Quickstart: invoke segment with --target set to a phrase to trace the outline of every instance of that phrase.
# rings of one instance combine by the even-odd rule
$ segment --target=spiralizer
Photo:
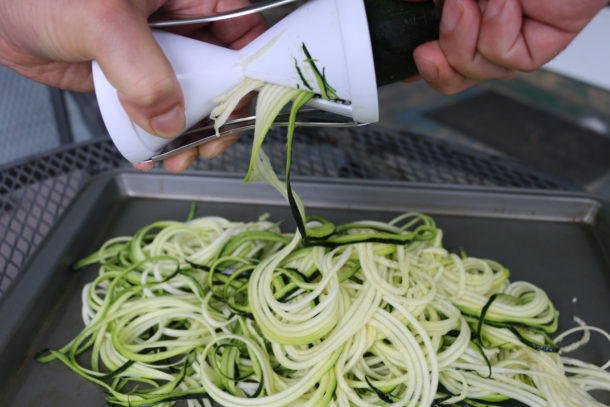
[[[379,115],[377,87],[382,85],[409,77],[417,72],[412,55],[415,46],[438,37],[438,18],[433,2],[403,2],[399,0],[308,0],[241,50],[233,50],[159,30],[152,32],[171,64],[181,85],[185,100],[186,129],[190,128],[208,116],[217,103],[216,99],[234,88],[246,77],[289,87],[308,90],[319,96],[308,103],[311,107],[351,118],[356,122],[369,123],[378,121]],[[170,141],[149,134],[130,120],[119,101],[116,89],[107,80],[98,64],[93,61],[93,75],[96,95],[102,116],[111,138],[124,157],[134,163],[148,160],[163,148]],[[333,88],[333,100],[325,99],[326,87]],[[284,4],[290,0],[265,3]],[[238,11],[229,14],[240,15]]]

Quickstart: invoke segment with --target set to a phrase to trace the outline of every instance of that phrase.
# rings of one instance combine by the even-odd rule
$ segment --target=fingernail
[[[151,119],[151,127],[158,136],[165,138],[172,138],[177,136],[184,130],[185,124],[185,118],[183,106],[177,105],[165,113],[162,114]]]
[[[427,81],[433,82],[438,80],[440,76],[440,72],[439,68],[436,63],[428,59],[420,58],[416,62],[419,71],[423,79]]]
[[[500,14],[506,3],[506,1],[492,0],[488,2],[488,3],[484,13],[484,18],[488,19],[492,19],[496,17]]]
[[[442,15],[440,29],[445,33],[450,33],[454,31],[463,13],[463,8],[460,0],[446,0]]]

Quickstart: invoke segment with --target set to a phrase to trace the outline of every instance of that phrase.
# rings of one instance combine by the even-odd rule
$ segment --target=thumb
[[[93,56],[97,61],[109,82],[116,88],[122,105],[129,117],[139,126],[151,134],[170,139],[180,134],[185,128],[184,101],[181,88],[171,65],[155,40],[147,23],[146,11],[139,9],[129,2],[111,2],[125,8],[125,10],[112,10],[93,32]]]

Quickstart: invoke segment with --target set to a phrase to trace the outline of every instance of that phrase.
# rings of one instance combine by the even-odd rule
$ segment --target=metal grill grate
[[[480,154],[439,141],[403,132],[387,131],[377,126],[347,129],[299,129],[295,135],[293,169],[295,176],[373,179],[439,184],[475,185],[537,189],[569,189],[567,185],[504,159]],[[108,139],[99,139],[57,150],[49,154],[36,157],[0,169],[0,298],[17,277],[20,270],[69,204],[91,177],[102,172],[127,165]],[[243,136],[229,151],[214,159],[196,161],[190,171],[220,171],[245,175],[249,164],[251,137]],[[273,129],[263,145],[277,171],[285,164],[285,135],[283,130]]]

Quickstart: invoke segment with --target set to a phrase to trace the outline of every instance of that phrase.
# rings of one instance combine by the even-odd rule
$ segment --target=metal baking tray
[[[0,406],[100,406],[104,404],[102,391],[74,374],[61,364],[40,365],[33,361],[33,355],[41,348],[59,348],[82,328],[80,317],[80,289],[85,282],[91,280],[95,271],[73,272],[70,266],[112,236],[134,233],[138,228],[160,219],[185,220],[192,201],[198,202],[197,216],[217,215],[236,220],[251,220],[266,212],[276,220],[285,219],[284,230],[291,230],[294,226],[286,203],[276,191],[261,183],[243,185],[240,178],[219,174],[174,175],[160,172],[142,173],[127,170],[107,173],[93,180],[82,190],[0,302]],[[335,222],[362,219],[390,220],[393,216],[406,211],[420,211],[433,215],[444,232],[445,247],[464,248],[470,255],[495,259],[511,269],[513,280],[527,280],[545,289],[560,311],[560,328],[573,327],[572,316],[577,315],[590,324],[610,331],[610,204],[596,197],[578,193],[420,185],[390,182],[325,179],[299,179],[294,187],[304,201],[309,214],[323,215]],[[590,344],[576,356],[599,364],[608,360],[610,345],[594,333]]]

